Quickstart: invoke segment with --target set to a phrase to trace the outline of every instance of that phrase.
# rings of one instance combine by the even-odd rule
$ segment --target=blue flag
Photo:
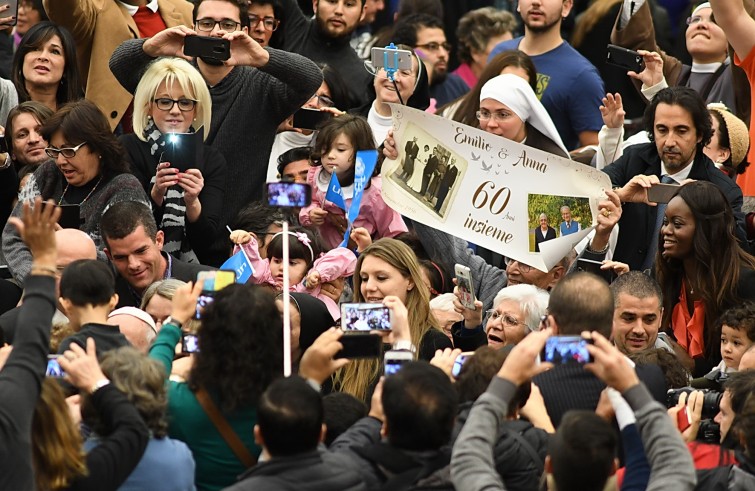
[[[236,274],[236,283],[245,284],[252,275],[254,270],[246,255],[243,250],[240,250],[220,266],[220,270],[233,270]]]
[[[352,226],[359,214],[363,192],[368,182],[371,177],[377,162],[378,155],[376,150],[363,150],[357,152],[354,183],[354,192],[351,204],[347,213],[348,226],[344,236],[344,240],[339,247],[345,247],[347,246]]]
[[[326,194],[325,199],[331,202],[346,212],[347,210],[341,187],[335,172],[332,172],[330,181],[328,186],[328,190]]]

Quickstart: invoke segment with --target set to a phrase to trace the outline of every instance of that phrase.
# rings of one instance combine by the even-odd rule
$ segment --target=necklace
[[[90,192],[87,195],[78,205],[80,206],[87,201],[97,188],[100,183],[102,180],[103,176],[100,176],[99,180],[97,182]],[[68,183],[65,188],[59,200],[58,205],[60,206],[64,197],[70,186],[70,183]]]

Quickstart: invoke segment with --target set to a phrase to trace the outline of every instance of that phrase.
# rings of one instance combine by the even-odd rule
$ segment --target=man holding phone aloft
[[[230,45],[230,58],[224,61],[211,58],[201,58],[193,60],[209,87],[213,111],[211,129],[205,142],[222,153],[227,163],[227,184],[219,229],[231,221],[245,204],[262,198],[263,184],[266,179],[267,163],[278,125],[305,103],[317,90],[322,82],[322,73],[314,63],[299,55],[269,48],[263,48],[248,35],[248,18],[245,4],[234,0],[199,0],[195,10],[197,30],[184,26],[164,30],[146,41],[128,40],[115,50],[110,61],[111,70],[122,85],[133,93],[145,66],[154,58],[161,56],[177,56],[187,58],[184,52],[184,41],[187,36],[201,35],[225,39]],[[209,264],[221,264],[227,257],[227,240],[225,234],[219,232],[209,253]],[[208,31],[203,29],[211,22],[214,26]]]

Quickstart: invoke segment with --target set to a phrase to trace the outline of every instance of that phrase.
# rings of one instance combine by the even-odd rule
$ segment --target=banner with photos
[[[591,167],[443,118],[401,105],[391,104],[395,142],[400,156],[395,160],[385,160],[382,169],[382,197],[388,205],[405,216],[544,271],[553,267],[595,227],[598,201],[605,198],[604,190],[612,188],[608,175]]]

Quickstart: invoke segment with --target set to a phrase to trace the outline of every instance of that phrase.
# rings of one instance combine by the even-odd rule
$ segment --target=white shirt
[[[137,13],[139,7],[125,3],[119,0],[116,1],[127,10],[132,17]],[[152,0],[145,6],[155,14],[158,10],[158,0]]]

